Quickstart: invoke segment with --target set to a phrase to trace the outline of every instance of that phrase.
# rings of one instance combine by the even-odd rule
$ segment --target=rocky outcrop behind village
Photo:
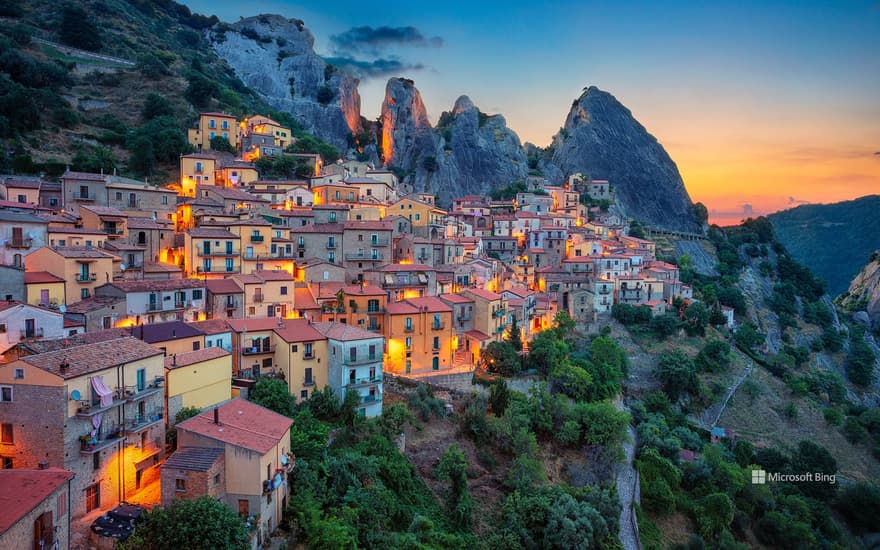
[[[698,227],[693,214],[691,201],[677,167],[661,144],[633,117],[631,112],[611,94],[591,86],[574,102],[560,132],[555,135],[547,158],[540,164],[551,181],[560,181],[564,176],[579,172],[596,179],[608,179],[614,187],[617,203],[628,216],[659,227],[689,231],[697,231]]]
[[[869,262],[853,280],[847,292],[842,295],[837,302],[847,310],[852,311],[856,319],[870,325],[874,328],[880,328],[880,250],[876,250],[871,256]]]
[[[305,130],[318,136],[343,151],[349,147],[348,135],[360,130],[360,98],[357,87],[358,81],[351,75],[328,64],[314,52],[314,37],[301,21],[276,15],[261,15],[243,19],[233,24],[216,28],[210,35],[212,47],[233,69],[238,77],[276,109],[289,112],[302,124]]]

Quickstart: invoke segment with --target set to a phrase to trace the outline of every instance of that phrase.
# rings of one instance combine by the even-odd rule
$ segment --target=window
[[[86,506],[87,512],[100,508],[100,488],[99,484],[95,484],[90,486],[85,489],[86,497]]]
[[[121,201],[122,199],[122,192],[116,192],[115,195],[115,197],[117,201]]]
[[[286,286],[281,286],[280,289],[280,294],[283,295],[287,295],[288,293],[288,287]]]
[[[313,344],[311,343],[305,343],[304,346],[304,357],[307,358],[312,358],[313,356]]]
[[[329,222],[334,223],[337,221],[337,213],[335,212],[330,212],[329,215]]]
[[[13,424],[9,423],[2,423],[0,426],[0,443],[7,444],[14,444],[14,435]]]
[[[25,376],[25,372],[23,368],[15,368],[14,371],[14,378],[17,379],[24,379]]]
[[[228,120],[223,120],[221,124],[222,129],[226,130],[229,129],[229,124]]]
[[[410,317],[406,317],[405,320],[405,328],[407,331],[411,331],[413,327],[412,318]]]
[[[0,323],[0,333],[6,333],[6,324],[4,323]]]
[[[13,402],[13,386],[0,386],[0,402]]]
[[[192,291],[192,297],[195,301],[196,300],[202,299],[203,295],[203,291],[201,289],[197,289]]]
[[[308,399],[308,390],[302,390],[300,393],[300,398],[303,399]]]
[[[81,289],[81,298],[84,299],[89,298],[90,294],[90,293],[89,289],[85,288],[83,289]]]
[[[406,337],[405,341],[406,349],[409,350],[412,348],[412,338],[410,337]]]
[[[178,492],[185,492],[186,490],[186,480],[184,479],[175,479],[175,490]]]
[[[435,336],[434,338],[433,336],[433,350],[439,350],[440,348],[439,337]]]
[[[192,347],[193,351],[198,351],[200,348],[200,343],[201,342],[195,341],[192,343]]]
[[[14,467],[13,462],[13,458],[11,457],[2,457],[2,469],[13,469]]]
[[[93,471],[98,471],[100,468],[100,452],[95,452],[93,455]]]
[[[314,384],[314,381],[312,375],[312,368],[305,368],[304,371],[304,385],[310,385]]]

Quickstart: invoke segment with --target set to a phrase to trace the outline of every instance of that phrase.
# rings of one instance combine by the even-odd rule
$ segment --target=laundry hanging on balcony
[[[91,380],[92,386],[96,393],[100,398],[100,407],[107,407],[112,404],[113,396],[113,391],[108,388],[105,384],[102,376],[94,376]]]
[[[103,413],[98,413],[91,418],[91,423],[94,429],[90,432],[91,442],[96,442],[98,432],[102,423],[103,417]]]

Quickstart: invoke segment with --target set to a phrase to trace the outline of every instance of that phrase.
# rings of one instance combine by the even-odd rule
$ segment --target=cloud
[[[367,51],[374,52],[392,46],[435,48],[444,46],[444,39],[438,36],[427,37],[418,29],[412,26],[400,27],[393,27],[385,26],[379,27],[361,26],[351,28],[344,32],[330,37],[331,42],[338,51],[357,52]]]
[[[395,58],[381,58],[370,61],[347,56],[341,56],[339,57],[325,57],[324,60],[330,64],[348,71],[360,79],[365,80],[400,74],[407,71],[422,70],[426,67],[420,63],[413,63],[405,62]]]
[[[790,196],[788,198],[788,203],[789,205],[798,204],[809,204],[810,201],[799,199],[794,198],[796,197]]]

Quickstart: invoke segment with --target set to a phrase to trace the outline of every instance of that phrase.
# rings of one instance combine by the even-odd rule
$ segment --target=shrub
[[[665,391],[671,400],[675,401],[684,393],[699,393],[699,381],[696,375],[696,369],[692,360],[680,350],[676,350],[669,352],[664,352],[660,357],[658,365],[658,375],[662,383]]]
[[[325,105],[329,104],[334,98],[334,94],[333,90],[328,86],[324,85],[319,87],[316,94],[316,99],[320,104]]]
[[[726,342],[719,340],[711,340],[704,346],[698,354],[695,360],[695,365],[701,370],[711,372],[717,372],[725,370],[729,367],[730,361],[730,345]]]
[[[210,145],[211,149],[215,151],[222,152],[236,153],[235,147],[229,142],[228,138],[221,135],[213,136],[210,141]]]
[[[868,437],[868,433],[864,426],[860,423],[857,418],[851,416],[846,418],[843,428],[843,433],[848,441],[853,444],[857,444],[863,441]]]
[[[172,105],[166,98],[151,91],[147,96],[142,111],[142,118],[146,121],[148,121],[161,116],[174,116],[174,111]],[[123,126],[122,132],[124,132],[124,128]]]
[[[823,410],[823,415],[827,423],[834,426],[838,426],[841,424],[843,417],[842,412],[834,408],[829,407]]]
[[[581,436],[581,428],[579,423],[574,420],[569,420],[564,422],[560,429],[556,435],[557,440],[562,444],[568,446],[575,446],[580,442]]]
[[[833,505],[839,510],[846,520],[851,529],[857,534],[876,531],[877,525],[877,519],[880,515],[880,486],[872,483],[859,482],[843,487]]]
[[[62,6],[62,18],[58,30],[59,39],[65,44],[77,48],[93,51],[101,50],[102,42],[100,30],[89,15],[78,5],[71,3]]]

